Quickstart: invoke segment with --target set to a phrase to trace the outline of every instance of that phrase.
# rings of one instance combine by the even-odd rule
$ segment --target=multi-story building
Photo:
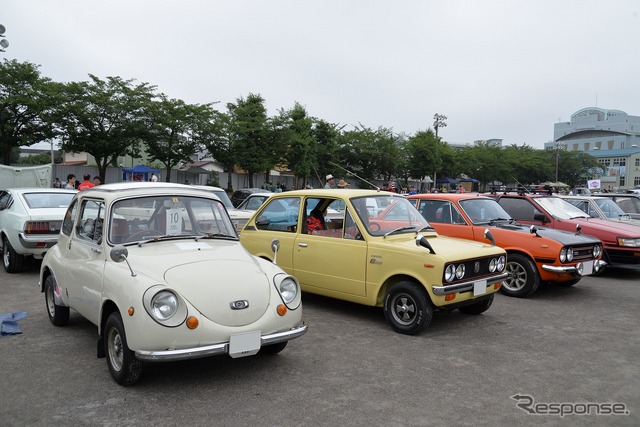
[[[632,116],[620,110],[606,109],[595,107],[588,107],[580,110],[573,114],[569,122],[562,122],[554,124],[554,141],[545,143],[544,148],[550,150],[562,149],[572,151],[583,151],[595,157],[602,166],[601,170],[592,177],[601,181],[601,188],[605,189],[616,190],[640,187],[640,116]]]

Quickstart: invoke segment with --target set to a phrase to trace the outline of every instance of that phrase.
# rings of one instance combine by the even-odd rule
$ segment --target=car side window
[[[73,225],[75,221],[77,214],[77,209],[78,203],[75,199],[70,205],[65,214],[61,230],[64,235],[70,236],[73,230]]]
[[[102,241],[103,226],[104,218],[104,203],[99,200],[84,200],[82,204],[80,219],[78,222],[76,234],[80,239],[89,241],[95,244],[100,244]]]
[[[257,229],[287,232],[297,232],[300,203],[300,197],[290,197],[288,198],[279,198],[270,200],[262,210],[259,215],[256,221]]]
[[[532,203],[525,199],[505,197],[501,197],[498,201],[501,206],[516,220],[529,221],[537,221],[534,217],[536,213],[542,213],[534,207]]]
[[[345,219],[344,234],[344,239],[359,240],[363,240],[362,234],[354,220],[352,215],[350,209],[346,209]]]

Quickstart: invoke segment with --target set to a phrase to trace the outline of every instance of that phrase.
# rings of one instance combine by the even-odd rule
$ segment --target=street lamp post
[[[555,143],[556,153],[556,157],[555,176],[555,180],[556,184],[558,182],[559,164],[559,151],[565,147],[566,147],[566,144],[558,142]]]

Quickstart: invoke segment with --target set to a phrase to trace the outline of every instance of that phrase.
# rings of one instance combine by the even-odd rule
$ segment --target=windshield
[[[429,227],[429,224],[408,200],[401,196],[376,195],[363,197],[352,198],[351,202],[355,208],[358,216],[364,225],[369,234],[375,236],[382,236],[387,235],[391,232],[398,233],[404,232],[407,233],[419,231],[426,227]]]
[[[606,198],[595,198],[594,201],[600,208],[607,218],[616,219],[623,217],[628,217],[628,214],[623,211],[613,200]]]
[[[224,236],[237,238],[236,232],[222,203],[213,199],[170,195],[162,196],[131,198],[118,201],[113,204],[110,213],[110,225],[108,239],[111,244],[124,244],[148,240],[164,236],[180,238],[192,236]]]
[[[550,214],[559,219],[586,218],[590,217],[585,212],[568,202],[558,197],[539,197],[534,200],[545,209]]]
[[[511,219],[511,215],[505,211],[503,207],[499,203],[494,200],[484,199],[468,199],[466,200],[460,201],[460,205],[472,221],[475,224],[488,223],[493,220],[507,220]]]

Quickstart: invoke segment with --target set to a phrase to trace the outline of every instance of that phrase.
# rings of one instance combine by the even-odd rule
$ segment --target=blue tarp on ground
[[[20,334],[22,333],[16,321],[23,319],[27,316],[27,312],[21,311],[15,311],[17,312],[5,313],[0,313],[0,336]]]

